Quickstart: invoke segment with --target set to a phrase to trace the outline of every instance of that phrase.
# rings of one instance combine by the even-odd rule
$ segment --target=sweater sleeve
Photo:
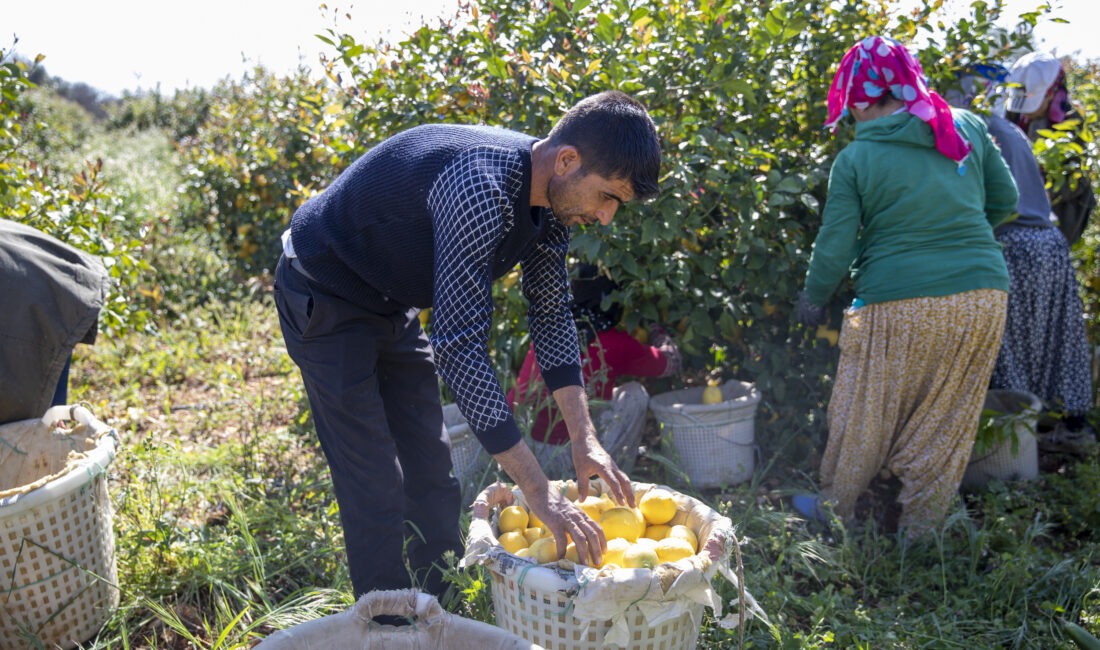
[[[474,149],[462,155],[444,170],[432,189],[428,204],[433,212],[435,235],[434,307],[431,340],[438,372],[450,388],[461,411],[485,449],[492,455],[507,450],[520,441],[520,433],[488,354],[489,335],[494,308],[491,289],[491,259],[502,234],[514,217],[512,203],[508,196],[499,168],[503,164],[521,164],[517,161],[502,162],[499,152]]]
[[[834,163],[830,173],[827,197],[822,217],[822,225],[814,242],[805,282],[805,291],[808,299],[813,305],[824,306],[848,273],[856,255],[862,210],[854,170],[843,150]]]
[[[1016,212],[1019,194],[1015,180],[999,148],[995,143],[984,123],[976,116],[969,116],[980,132],[982,140],[983,161],[982,166],[984,177],[986,220],[994,227],[1004,222]]]
[[[551,219],[547,234],[522,262],[522,290],[529,303],[528,324],[541,373],[548,388],[553,391],[566,386],[581,386],[580,346],[577,330],[569,308],[570,296],[566,256],[569,246],[569,230],[547,211],[545,218]]]

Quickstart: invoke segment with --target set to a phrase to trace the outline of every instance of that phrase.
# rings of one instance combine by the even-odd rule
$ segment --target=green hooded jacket
[[[851,275],[857,297],[867,304],[920,297],[934,297],[981,289],[1009,290],[1009,279],[1000,244],[994,239],[993,228],[1014,213],[1018,196],[1014,180],[982,120],[967,111],[955,109],[955,121],[960,133],[973,147],[961,166],[935,150],[934,134],[927,124],[906,111],[856,124],[855,140],[842,150],[832,166],[821,228],[815,240],[805,284],[806,297],[815,305],[824,306],[846,276]]]

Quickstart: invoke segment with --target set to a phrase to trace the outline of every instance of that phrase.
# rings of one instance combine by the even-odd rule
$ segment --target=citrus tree
[[[566,1],[483,0],[461,5],[455,16],[424,26],[400,42],[362,43],[335,27],[325,37],[334,50],[328,70],[343,92],[345,113],[366,147],[402,129],[426,122],[490,123],[537,135],[547,134],[556,118],[579,98],[612,87],[633,94],[646,104],[658,125],[665,157],[661,196],[643,206],[632,206],[608,228],[592,227],[575,232],[572,251],[577,261],[600,263],[623,286],[616,297],[625,305],[624,327],[657,322],[672,327],[688,357],[688,372],[713,370],[754,381],[765,395],[770,418],[784,417],[795,431],[819,413],[837,351],[793,323],[792,312],[816,231],[831,159],[850,135],[843,128],[835,139],[823,130],[826,92],[836,64],[849,47],[867,34],[888,33],[907,43],[922,39],[920,54],[934,79],[948,79],[964,63],[999,57],[1027,42],[1028,27],[1009,33],[996,28],[1000,4],[975,4],[972,16],[940,30],[933,22],[940,3],[928,3],[908,15],[899,15],[893,2],[740,3],[728,1],[648,3],[634,0]],[[497,303],[508,316],[497,320],[497,351],[523,349],[507,342],[523,333],[522,303],[505,287]],[[841,292],[832,308],[835,324],[847,295]],[[501,357],[501,368],[515,367],[518,358]]]
[[[142,304],[138,288],[142,274],[150,269],[143,255],[143,227],[139,220],[129,218],[122,201],[104,180],[102,159],[83,161],[78,169],[67,169],[56,162],[66,153],[76,150],[89,131],[84,113],[45,95],[35,96],[36,85],[30,79],[34,64],[11,59],[0,49],[0,217],[32,226],[101,259],[114,282],[100,313],[100,327],[109,332],[150,327],[150,313]]]
[[[358,137],[349,130],[340,105],[332,105],[325,82],[310,78],[304,70],[289,78],[280,78],[260,66],[240,81],[223,81],[205,97],[207,116],[191,136],[180,139],[179,149],[183,160],[185,180],[180,193],[189,199],[183,207],[185,225],[217,233],[226,254],[243,277],[272,269],[281,249],[280,236],[296,206],[330,181],[349,157],[347,152],[354,147]]]

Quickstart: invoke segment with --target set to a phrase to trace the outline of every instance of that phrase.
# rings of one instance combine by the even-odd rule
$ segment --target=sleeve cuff
[[[484,431],[475,431],[475,435],[489,454],[494,455],[511,449],[522,437],[514,418],[510,417],[497,425]]]
[[[560,388],[571,386],[584,386],[581,368],[577,363],[548,369],[542,369],[542,375],[545,383],[548,389],[552,392]]]

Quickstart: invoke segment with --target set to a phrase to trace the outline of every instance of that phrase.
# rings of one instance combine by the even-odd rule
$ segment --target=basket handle
[[[414,589],[405,589],[401,590],[383,590],[369,592],[360,597],[355,606],[356,614],[365,621],[380,615],[388,615],[403,616],[427,622],[443,616],[445,612],[435,597]]]
[[[108,425],[96,418],[88,408],[81,404],[73,405],[58,405],[50,407],[41,418],[42,422],[48,426],[53,426],[56,422],[67,421],[75,421],[88,427],[98,434],[111,429]]]

